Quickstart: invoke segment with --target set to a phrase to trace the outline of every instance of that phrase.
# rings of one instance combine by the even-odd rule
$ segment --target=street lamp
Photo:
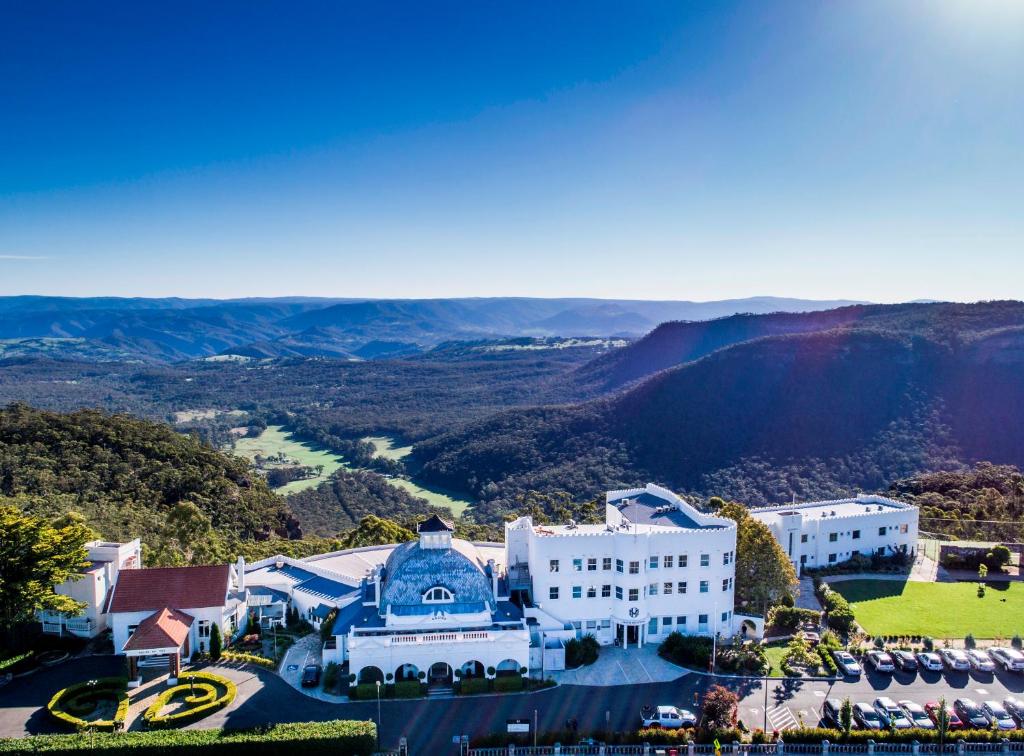
[[[380,746],[380,739],[381,737],[380,733],[381,725],[381,705],[380,701],[381,681],[376,679],[376,685],[378,709],[377,732],[377,741],[378,749]]]

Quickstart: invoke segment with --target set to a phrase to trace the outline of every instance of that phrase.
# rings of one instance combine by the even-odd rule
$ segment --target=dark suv
[[[318,664],[309,664],[303,670],[301,685],[304,687],[315,687],[319,684],[321,676],[321,666]]]

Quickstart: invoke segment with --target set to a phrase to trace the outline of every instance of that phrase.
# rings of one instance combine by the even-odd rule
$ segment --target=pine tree
[[[209,651],[211,660],[216,661],[220,660],[222,649],[222,638],[220,629],[217,624],[213,624],[211,628],[209,647]]]

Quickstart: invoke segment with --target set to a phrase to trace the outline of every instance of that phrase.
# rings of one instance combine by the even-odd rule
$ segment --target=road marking
[[[816,697],[825,697],[826,695],[827,694],[823,691],[817,690],[813,691],[813,692]]]
[[[975,691],[980,695],[988,695],[988,691],[987,690],[982,688],[975,689]]]
[[[774,730],[782,730],[798,726],[798,720],[791,710],[785,706],[777,706],[779,707],[770,708],[767,713],[769,722],[771,726]]]

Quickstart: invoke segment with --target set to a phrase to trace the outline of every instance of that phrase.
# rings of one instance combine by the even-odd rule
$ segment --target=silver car
[[[936,726],[922,705],[908,700],[900,700],[899,704],[905,714],[915,728],[931,730],[936,728]]]
[[[919,652],[916,656],[921,669],[932,671],[943,671],[943,661],[939,654],[934,652]]]
[[[852,676],[859,676],[862,672],[860,665],[850,653],[840,650],[833,650],[832,655],[838,667],[844,674]]]
[[[1006,672],[1024,672],[1024,653],[1012,648],[994,648],[989,650],[990,655]]]
[[[995,726],[998,730],[1016,730],[1017,724],[1008,712],[999,701],[992,700],[988,700],[983,703],[982,708],[984,712]]]
[[[987,652],[981,649],[972,649],[966,652],[971,668],[982,672],[995,673],[995,664]]]
[[[967,655],[964,651],[957,649],[942,649],[939,653],[947,667],[952,670],[959,671],[969,671],[971,666],[970,661]]]
[[[875,710],[879,715],[883,722],[884,726],[891,727],[898,729],[908,729],[914,726],[912,721],[894,700],[888,697],[880,697],[875,699],[873,705]]]

